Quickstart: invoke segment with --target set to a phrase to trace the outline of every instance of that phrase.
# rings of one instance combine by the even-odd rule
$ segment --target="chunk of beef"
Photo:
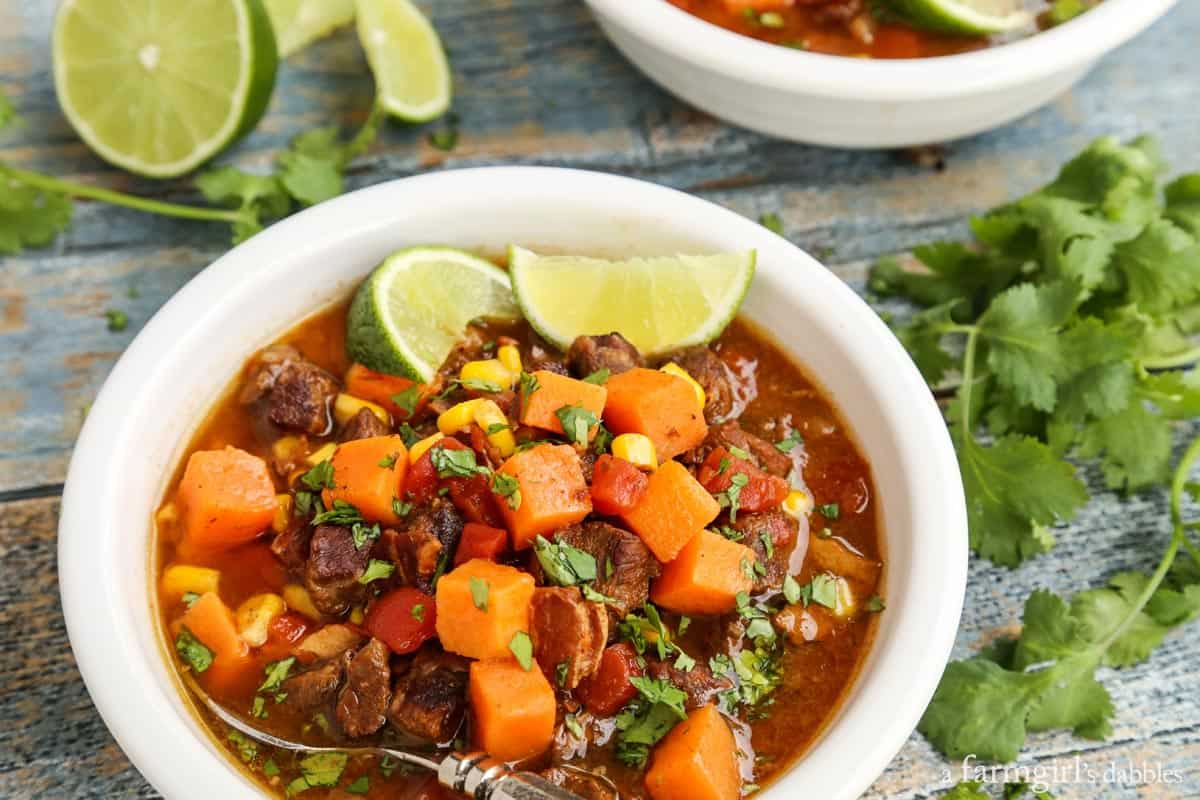
[[[309,635],[296,648],[297,655],[314,659],[329,659],[347,650],[357,649],[363,637],[356,629],[344,624],[328,624]]]
[[[612,374],[619,374],[644,364],[642,357],[637,348],[616,331],[605,335],[576,337],[568,350],[566,357],[569,370],[574,376],[581,379],[599,370],[606,369]]]
[[[810,561],[817,571],[826,571],[847,579],[856,597],[865,598],[875,591],[882,566],[879,562],[868,558],[856,550],[845,540],[838,537],[823,538],[815,533],[810,533],[806,556],[806,564]]]
[[[551,587],[535,589],[530,606],[530,630],[535,658],[548,678],[561,689],[574,689],[581,681],[596,671],[608,637],[608,615],[603,605],[585,600],[577,587]]]
[[[336,716],[345,733],[351,737],[365,736],[375,732],[385,724],[390,695],[390,684],[389,649],[381,640],[373,638],[355,654],[346,669],[346,683],[337,698]]]
[[[310,547],[309,557],[305,570],[304,583],[316,608],[324,614],[335,616],[342,614],[354,603],[363,598],[366,587],[358,582],[368,564],[370,551],[368,547],[356,548],[350,528],[341,526],[320,525],[313,532]]]
[[[598,456],[594,451],[589,449],[579,454],[581,470],[586,483],[591,484],[593,480],[596,460]]]
[[[306,359],[293,347],[286,345],[275,345],[264,350],[256,357],[240,396],[241,402],[252,405],[270,422],[279,427],[318,436],[328,434],[332,428],[331,405],[339,389],[338,381],[329,373]]]
[[[753,593],[757,594],[771,590],[779,590],[789,572],[791,557],[796,545],[798,530],[798,522],[781,511],[773,510],[759,513],[739,515],[731,527],[744,534],[743,542],[753,550],[759,562],[765,569],[765,573],[757,575]]]
[[[734,410],[736,398],[734,387],[734,375],[720,357],[707,346],[697,345],[677,352],[668,359],[687,371],[704,389],[706,398],[704,413],[706,421],[711,425],[726,421]]]
[[[306,670],[289,677],[280,684],[280,693],[286,693],[285,701],[291,708],[304,715],[328,705],[334,698],[353,655],[353,649],[346,649]]]
[[[648,598],[650,581],[661,573],[661,566],[642,540],[632,533],[604,522],[590,521],[566,528],[557,534],[557,540],[589,553],[596,559],[597,577],[593,585],[594,589],[614,601],[609,606],[618,619],[642,606]]]
[[[385,423],[373,412],[365,407],[360,410],[343,425],[339,433],[339,441],[344,442],[355,440],[387,435],[391,432],[389,426]]]
[[[738,422],[732,421],[710,427],[706,439],[700,446],[685,454],[684,459],[687,463],[700,464],[715,447],[737,448],[750,454],[760,467],[769,473],[786,479],[793,466],[793,462],[788,455],[779,451],[774,444],[744,430]]]
[[[308,558],[312,534],[312,530],[305,520],[292,516],[286,529],[280,533],[276,534],[270,545],[270,549],[279,559],[289,573],[296,575],[302,575]]]
[[[447,653],[435,648],[427,647],[418,653],[408,671],[397,680],[388,715],[391,724],[402,731],[418,738],[444,744],[454,738],[462,724],[467,702],[468,662],[460,656]]]
[[[577,795],[585,800],[618,800],[619,794],[614,784],[603,776],[593,773],[575,769],[566,764],[545,769],[540,775],[551,783]]]
[[[535,334],[531,338],[528,350],[523,358],[524,370],[530,373],[540,370],[550,371],[565,376],[569,374],[565,358],[551,345]]]
[[[415,586],[426,592],[432,592],[432,580],[438,565],[444,556],[451,564],[464,524],[463,518],[453,504],[438,499],[430,506],[413,512],[406,522],[406,527],[398,532],[390,531],[384,536],[385,556],[397,566],[397,576],[404,585]]]
[[[732,683],[728,678],[716,676],[706,664],[698,663],[689,671],[678,669],[668,662],[662,661],[649,661],[645,670],[650,677],[670,682],[687,694],[685,705],[688,711],[704,706],[714,699],[717,694],[732,688]]]

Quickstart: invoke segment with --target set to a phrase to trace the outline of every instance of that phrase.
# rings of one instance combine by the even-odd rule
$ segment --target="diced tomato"
[[[493,527],[503,527],[504,521],[488,478],[480,474],[469,478],[449,478],[444,481],[449,488],[449,495],[456,508],[470,521]]]
[[[603,651],[597,671],[580,683],[577,689],[577,695],[589,711],[599,717],[611,717],[627,704],[638,692],[629,679],[643,675],[643,670],[638,664],[636,651],[629,643],[620,643],[609,646]]]
[[[430,387],[418,384],[407,378],[374,371],[369,369],[361,364],[355,363],[347,371],[345,385],[347,393],[364,400],[368,400],[384,407],[397,422],[408,420],[423,409],[432,394]],[[398,395],[404,396],[414,386],[418,387],[411,415],[407,408],[402,408],[393,398]]]
[[[697,479],[710,493],[717,494],[727,491],[732,484],[733,475],[744,474],[749,481],[741,488],[738,498],[738,507],[740,511],[753,512],[764,511],[778,506],[788,497],[789,484],[783,479],[765,472],[750,461],[737,457],[724,447],[718,447],[711,452],[699,469]],[[722,470],[722,461],[727,462]]]
[[[488,526],[474,522],[468,522],[464,527],[457,549],[454,562],[455,567],[472,559],[480,558],[494,560],[508,548],[508,532],[502,528]]]
[[[373,603],[367,612],[364,625],[370,635],[380,639],[396,654],[412,653],[421,647],[423,643],[436,636],[436,609],[435,598],[411,587],[404,587],[386,594]]]
[[[274,661],[285,657],[291,653],[294,647],[309,632],[309,623],[307,619],[298,613],[288,611],[273,619],[268,628],[268,639],[258,650],[258,657],[267,661]]]
[[[447,437],[438,441],[434,446],[430,448],[414,463],[410,467],[406,477],[405,490],[406,498],[419,505],[429,502],[435,495],[440,485],[441,480],[438,476],[432,462],[432,450],[439,448],[450,450],[456,450],[467,449],[463,443],[451,437]]]
[[[593,507],[596,512],[607,515],[621,515],[632,509],[645,491],[648,484],[648,478],[641,470],[628,461],[605,454],[598,457],[595,463],[591,488]]]

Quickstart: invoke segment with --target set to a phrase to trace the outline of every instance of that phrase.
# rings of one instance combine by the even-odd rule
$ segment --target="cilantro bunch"
[[[1189,338],[1200,330],[1200,174],[1185,175],[1159,188],[1164,165],[1152,139],[1093,141],[1040,190],[970,221],[975,244],[939,242],[914,249],[919,269],[907,269],[896,259],[884,259],[873,269],[868,285],[876,295],[901,297],[925,307],[894,328],[931,386],[949,398],[946,410],[965,488],[971,546],[979,555],[1011,567],[1053,546],[1052,526],[1069,520],[1089,497],[1072,461],[1096,462],[1110,488],[1135,492],[1168,482],[1174,421],[1200,417],[1200,376],[1188,368],[1200,360],[1200,350]],[[1170,482],[1172,538],[1155,572],[1114,574],[1105,587],[1083,590],[1067,600],[1043,590],[1027,598],[1021,636],[996,642],[978,656],[950,664],[918,728],[938,750],[955,759],[971,753],[984,760],[1015,759],[1029,732],[1066,728],[1085,738],[1106,738],[1114,710],[1108,691],[1094,678],[1097,666],[1129,666],[1146,659],[1170,630],[1200,615],[1200,554],[1182,517],[1182,498],[1197,488],[1186,479],[1200,455],[1199,439],[1186,451]]]
[[[1102,137],[1065,165],[1056,179],[1038,191],[970,221],[977,244],[938,242],[914,249],[921,271],[906,270],[896,259],[883,259],[872,271],[868,286],[875,294],[901,296],[926,307],[895,330],[930,384],[937,387],[955,371],[957,380],[947,412],[967,494],[971,545],[980,555],[1010,567],[1053,546],[1051,526],[1070,519],[1089,497],[1066,456],[1098,460],[1110,488],[1135,491],[1161,484],[1167,477],[1171,448],[1171,421],[1200,416],[1200,379],[1193,373],[1159,371],[1200,362],[1200,350],[1187,338],[1200,327],[1200,174],[1186,175],[1170,183],[1161,195],[1157,179],[1163,165],[1153,141],[1143,137],[1127,144]]]
[[[274,170],[267,174],[252,174],[230,166],[217,167],[197,175],[194,185],[213,206],[196,206],[153,200],[17,168],[0,161],[0,254],[18,254],[26,247],[46,246],[71,223],[72,200],[81,198],[171,217],[230,224],[235,245],[262,230],[265,225],[296,210],[342,194],[344,175],[351,161],[365,152],[376,137],[385,113],[376,104],[361,127],[349,140],[343,141],[336,126],[321,127],[301,133],[276,157]],[[17,121],[17,115],[7,98],[0,92],[0,130]]]

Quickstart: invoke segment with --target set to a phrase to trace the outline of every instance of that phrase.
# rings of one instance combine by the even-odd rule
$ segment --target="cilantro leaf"
[[[1150,315],[1158,315],[1194,300],[1200,292],[1200,247],[1192,236],[1168,220],[1154,220],[1135,239],[1116,245],[1112,262],[1126,280],[1129,299]]]
[[[175,641],[175,649],[181,659],[196,673],[203,673],[213,664],[214,653],[209,649],[186,628],[182,628]]]
[[[563,406],[556,410],[555,414],[562,426],[564,434],[571,443],[586,447],[589,441],[591,427],[598,425],[600,421],[598,416],[593,412],[581,406]]]
[[[535,539],[534,548],[535,555],[547,579],[560,586],[570,586],[594,580],[597,576],[597,566],[595,558],[589,553],[564,542],[551,542],[540,535]]]
[[[234,243],[240,243],[262,230],[265,223],[287,215],[291,211],[292,201],[278,176],[252,174],[229,165],[209,169],[196,177],[194,184],[206,199],[215,204],[235,208],[240,212],[238,221],[233,222]]]
[[[65,194],[39,189],[12,179],[4,166],[0,164],[0,253],[15,254],[27,247],[38,247],[47,245],[70,224],[72,213],[72,201]]]

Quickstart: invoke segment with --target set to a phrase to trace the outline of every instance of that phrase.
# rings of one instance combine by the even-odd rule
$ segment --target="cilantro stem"
[[[1191,365],[1200,361],[1200,347],[1194,347],[1174,354],[1144,359],[1137,363],[1143,370],[1159,370],[1174,369]]]
[[[1132,625],[1136,617],[1147,605],[1167,574],[1181,545],[1186,545],[1191,553],[1192,548],[1186,538],[1181,509],[1182,497],[1191,467],[1200,457],[1200,436],[1189,445],[1175,471],[1171,485],[1170,498],[1170,513],[1173,527],[1171,540],[1156,569],[1126,616],[1112,631],[1107,637],[1094,646],[1096,653],[1103,653]]]
[[[972,440],[971,399],[972,389],[974,382],[975,361],[977,345],[978,328],[971,326],[954,326],[967,328],[967,337],[964,347],[964,358],[962,372],[962,377],[959,390],[961,409],[961,425],[964,442]]]
[[[153,200],[102,188],[65,180],[5,165],[0,165],[0,174],[35,188],[79,198],[85,198],[149,213],[188,219],[234,223],[244,218],[239,210],[199,207]]]

